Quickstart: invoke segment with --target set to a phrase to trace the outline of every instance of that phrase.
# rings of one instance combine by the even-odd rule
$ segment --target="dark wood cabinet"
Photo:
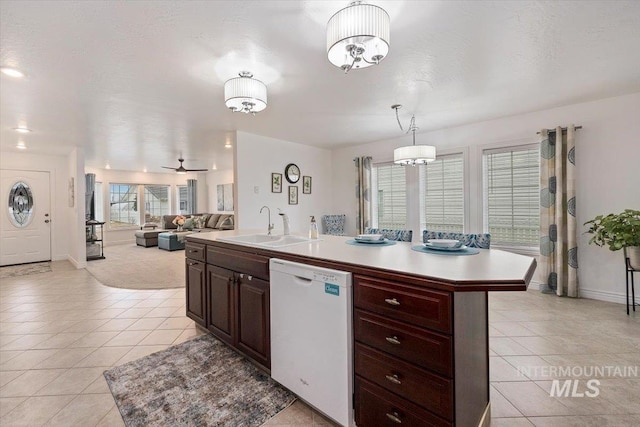
[[[418,427],[441,426],[474,427],[488,423],[489,397],[488,298],[487,290],[463,287],[459,289],[423,276],[400,274],[309,257],[278,253],[278,257],[296,262],[353,272],[354,408],[357,427],[412,426]],[[222,341],[266,369],[270,370],[270,309],[269,258],[276,255],[271,251],[188,237],[186,246],[187,266],[187,315]]]
[[[205,286],[206,282],[205,273],[205,263],[188,258],[185,261],[186,267],[186,315],[202,326],[206,326],[206,304],[205,297],[206,293]]]
[[[267,369],[270,369],[270,311],[268,258],[254,254],[190,242],[186,246],[186,284],[187,316],[206,329],[212,334]]]
[[[244,352],[266,367],[270,367],[270,341],[269,282],[246,274],[238,274],[237,279],[237,337],[237,347]]]
[[[207,273],[207,302],[208,306],[207,313],[207,328],[221,340],[234,346],[235,300],[234,294],[235,290],[235,276],[233,271],[210,265],[207,265],[206,269]]]

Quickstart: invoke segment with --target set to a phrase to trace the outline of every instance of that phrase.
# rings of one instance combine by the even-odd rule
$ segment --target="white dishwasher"
[[[343,426],[353,426],[353,355],[352,332],[352,282],[351,273],[317,267],[271,258],[270,263],[271,374],[273,378],[311,405]]]

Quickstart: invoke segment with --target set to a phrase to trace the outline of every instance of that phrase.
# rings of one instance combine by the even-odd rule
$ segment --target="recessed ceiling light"
[[[147,173],[147,169],[145,167],[143,170],[144,173]]]
[[[107,162],[105,166],[105,169],[111,169],[111,167],[109,163]]]
[[[17,143],[16,148],[23,150],[27,148],[24,142],[22,141],[21,141]]]
[[[8,67],[0,67],[0,71],[4,74],[15,78],[21,78],[25,77],[25,74],[19,70],[14,68]]]
[[[32,132],[32,130],[22,126],[20,127],[13,128],[14,131],[21,133],[28,133]]]
[[[231,148],[232,146],[230,142],[226,142],[224,147],[227,148]]]
[[[213,170],[217,170],[217,165],[214,163],[213,162],[212,169]]]

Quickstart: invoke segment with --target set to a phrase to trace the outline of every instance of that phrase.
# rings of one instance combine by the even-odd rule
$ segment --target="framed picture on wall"
[[[289,186],[289,199],[288,204],[291,205],[297,205],[298,203],[298,186]]]
[[[272,193],[281,193],[282,191],[282,174],[280,173],[272,173],[271,176],[272,181],[271,184],[271,189]]]
[[[303,176],[303,194],[311,194],[312,190],[312,178],[309,176]]]

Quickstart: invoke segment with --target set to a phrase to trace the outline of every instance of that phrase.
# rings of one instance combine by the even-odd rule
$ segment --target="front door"
[[[0,266],[51,260],[50,197],[50,187],[49,172],[8,170],[4,169],[0,171],[1,200],[0,198],[1,213],[0,230],[1,234],[0,243]]]

